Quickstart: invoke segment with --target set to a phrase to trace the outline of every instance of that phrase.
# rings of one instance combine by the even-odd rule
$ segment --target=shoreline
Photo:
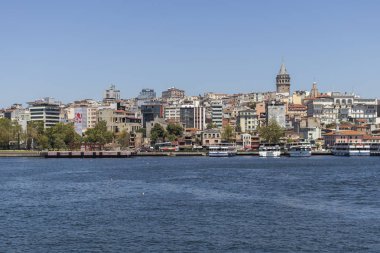
[[[62,158],[121,158],[144,157],[207,157],[207,152],[145,152],[133,153],[130,151],[88,151],[84,152],[78,151],[48,151],[50,152],[42,151],[0,151],[0,158]],[[250,152],[238,152],[236,156],[259,156],[259,151],[252,151]],[[332,156],[332,153],[329,151],[314,151],[311,156]],[[287,157],[289,155],[285,152],[280,155]]]

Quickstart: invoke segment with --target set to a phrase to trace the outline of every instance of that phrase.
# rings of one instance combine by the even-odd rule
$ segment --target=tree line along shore
[[[136,134],[125,131],[114,133],[107,130],[106,122],[100,121],[96,124],[94,128],[89,129],[81,136],[75,130],[73,124],[58,123],[49,128],[44,128],[43,122],[34,121],[28,122],[26,131],[23,131],[21,127],[14,121],[4,118],[0,120],[0,151],[4,152],[8,150],[16,153],[20,153],[30,151],[65,151],[69,150],[74,151],[109,150],[107,151],[124,150],[139,151],[143,150],[148,151],[150,147],[154,147],[156,143],[168,142],[173,143],[177,143],[184,135],[184,128],[178,124],[168,124],[165,129],[161,124],[156,124],[151,128],[149,142],[144,144],[141,144],[139,148],[131,147],[131,134]],[[274,120],[266,126],[260,127],[258,132],[263,142],[279,143],[284,135],[284,131]],[[228,125],[222,129],[221,138],[224,143],[233,143],[235,131],[232,127]],[[202,139],[195,139],[194,146],[202,147]],[[146,129],[142,128],[136,131],[144,137],[146,134]],[[214,125],[208,124],[207,129],[213,129]],[[190,152],[194,149],[184,149],[182,151]]]

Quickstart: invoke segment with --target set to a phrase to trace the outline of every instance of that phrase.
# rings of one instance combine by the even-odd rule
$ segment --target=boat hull
[[[209,152],[208,155],[210,157],[231,157],[236,155],[236,153],[234,152]]]
[[[307,151],[306,150],[302,151],[289,151],[289,156],[292,157],[310,157],[311,155],[311,151]]]
[[[281,151],[259,151],[259,156],[262,157],[280,157],[281,153]]]
[[[370,156],[371,154],[371,145],[369,144],[345,144],[340,143],[335,145],[332,150],[332,154],[336,156]]]
[[[372,153],[368,150],[364,151],[350,150],[346,150],[342,151],[333,151],[333,155],[338,156],[370,156],[371,154]]]

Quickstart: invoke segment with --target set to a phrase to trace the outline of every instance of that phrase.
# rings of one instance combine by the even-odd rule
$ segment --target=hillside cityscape
[[[198,96],[188,96],[184,90],[172,86],[160,94],[152,88],[142,89],[139,95],[133,98],[124,99],[120,88],[112,84],[105,90],[101,101],[86,98],[66,104],[59,102],[52,98],[45,98],[27,102],[27,107],[17,103],[0,110],[0,145],[1,149],[78,150],[121,149],[146,150],[158,143],[169,143],[184,150],[188,150],[226,143],[233,143],[241,150],[256,150],[264,142],[286,143],[304,140],[311,142],[316,150],[329,149],[337,143],[380,143],[380,102],[375,98],[363,98],[352,92],[319,91],[317,82],[310,84],[310,90],[291,91],[292,79],[284,63],[275,77],[274,91],[244,93],[246,94],[224,94],[208,92]],[[272,124],[281,130],[279,136],[266,136],[260,131]]]
[[[0,1],[0,226],[0,252],[116,252],[220,252],[350,252],[371,253],[380,252],[380,92],[378,72],[380,61],[380,0],[334,0],[309,1],[249,0],[122,0]]]

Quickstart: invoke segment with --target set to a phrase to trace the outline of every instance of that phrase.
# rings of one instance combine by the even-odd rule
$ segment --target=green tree
[[[177,124],[169,123],[171,124],[168,124],[166,128],[168,135],[172,135],[176,137],[178,137],[182,136],[183,132],[183,127],[181,125]]]
[[[29,149],[36,149],[34,148],[41,149],[47,149],[49,145],[49,143],[45,133],[44,125],[42,121],[29,121],[27,125],[26,135],[27,147]]]
[[[75,149],[79,147],[81,143],[81,136],[75,132],[75,130],[73,124],[71,124],[57,123],[57,124],[51,127],[46,130],[46,135],[48,138],[49,143],[49,147],[54,150],[70,150]]]
[[[332,123],[328,124],[324,127],[328,129],[333,129],[334,128],[335,129],[336,128],[336,124],[335,123]]]
[[[222,139],[227,142],[231,142],[233,139],[234,132],[232,127],[230,125],[226,125],[223,129],[222,134]]]
[[[199,139],[198,135],[197,137],[195,137],[194,143],[197,145],[202,145],[202,141],[200,137]]]
[[[151,139],[152,143],[155,143],[160,140],[163,141],[164,141],[167,134],[165,130],[160,124],[156,123],[155,124],[151,130]]]
[[[295,140],[290,138],[287,138],[286,141],[288,144],[295,142]]]
[[[12,122],[12,130],[13,140],[17,142],[17,148],[20,149],[20,145],[21,139],[24,139],[25,135],[24,135],[22,127],[16,122]]]
[[[111,143],[113,139],[113,133],[107,130],[107,125],[105,121],[99,121],[94,128],[90,129],[89,129],[85,132],[85,136],[84,140],[89,143],[97,143],[103,145],[109,143]]]
[[[247,105],[249,108],[255,110],[256,108],[256,103],[254,102],[249,102]]]
[[[38,137],[36,145],[37,149],[41,150],[48,149],[50,148],[49,141],[48,137],[44,134],[43,134],[39,136]]]
[[[17,143],[17,147],[19,148],[20,140],[22,136],[22,129],[20,125],[16,122],[6,118],[2,118],[1,120],[0,118],[0,148],[3,149],[10,149],[10,142]]]
[[[168,135],[167,138],[170,142],[171,140],[171,142],[176,140],[177,138],[178,137],[172,134],[170,135]]]
[[[136,133],[142,133],[144,138],[145,136],[146,138],[146,128],[138,128],[140,129],[136,130]]]
[[[123,148],[125,148],[129,147],[130,141],[130,133],[129,133],[125,130],[123,130],[123,131],[117,134],[116,139],[117,143]]]
[[[212,123],[209,123],[206,125],[206,129],[210,129],[217,128],[216,124],[215,124],[211,122]]]
[[[9,145],[12,138],[12,121],[6,118],[2,118],[1,120],[0,118],[0,148],[3,149],[9,149],[10,147]]]
[[[266,141],[266,142],[275,144],[279,143],[280,138],[284,136],[284,130],[275,120],[271,120],[268,124],[267,126],[263,126],[258,128],[258,132],[260,137]]]

